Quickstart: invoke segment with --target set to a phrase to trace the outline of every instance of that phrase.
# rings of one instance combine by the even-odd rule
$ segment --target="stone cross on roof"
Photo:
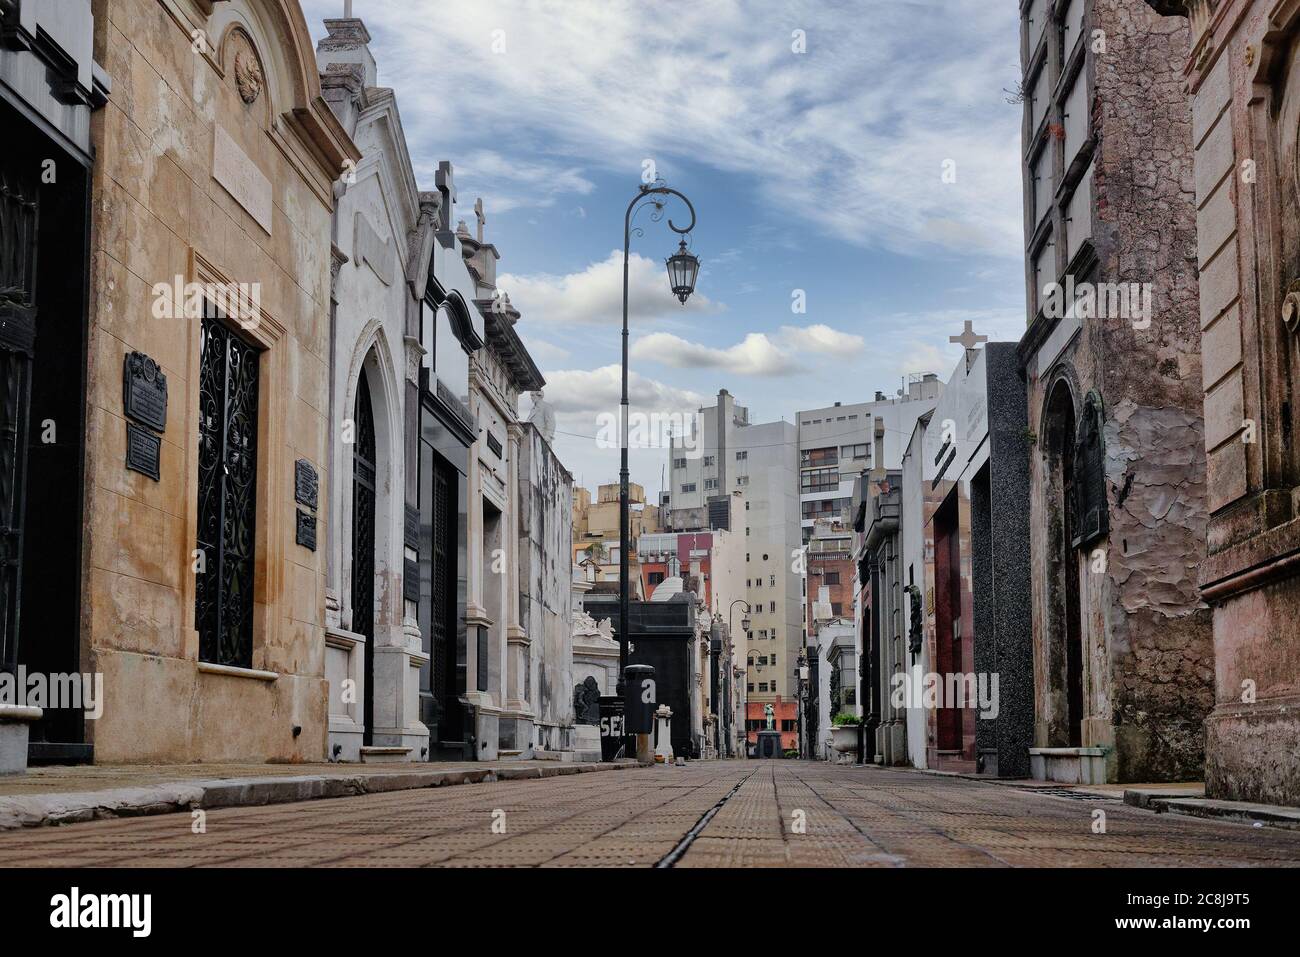
[[[477,241],[481,244],[484,238],[484,230],[485,220],[483,203],[481,197],[477,197],[473,208],[477,222]]]
[[[958,336],[949,336],[949,342],[961,344],[968,351],[973,350],[977,345],[988,341],[988,336],[976,334],[973,329],[973,324],[971,320],[964,321],[964,329],[962,334]]]

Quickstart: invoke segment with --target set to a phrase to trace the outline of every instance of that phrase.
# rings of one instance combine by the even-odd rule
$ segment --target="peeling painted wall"
[[[1205,557],[1207,524],[1191,121],[1181,70],[1187,43],[1186,22],[1159,19],[1141,0],[1093,0],[1091,27],[1106,31],[1106,53],[1089,52],[1085,70],[1093,70],[1091,122],[1095,141],[1091,236],[1096,258],[1076,282],[1150,283],[1155,297],[1149,326],[1120,317],[1088,319],[1053,364],[1039,375],[1038,356],[1029,353],[1029,424],[1039,441],[1033,455],[1031,516],[1037,711],[1036,746],[1050,746],[1045,720],[1061,691],[1051,643],[1056,642],[1050,544],[1053,536],[1052,467],[1042,439],[1050,418],[1043,407],[1058,381],[1069,383],[1077,421],[1086,394],[1094,390],[1103,398],[1104,469],[1110,532],[1077,556],[1084,649],[1084,744],[1113,748],[1107,774],[1120,781],[1196,778],[1204,760],[1204,719],[1213,704],[1213,655],[1210,614],[1197,589],[1197,569]]]

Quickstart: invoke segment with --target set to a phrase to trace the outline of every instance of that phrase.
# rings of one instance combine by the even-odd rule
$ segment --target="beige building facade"
[[[325,758],[328,727],[324,653],[326,502],[331,479],[328,466],[330,240],[334,182],[360,155],[323,100],[309,34],[298,4],[289,0],[106,0],[96,5],[95,54],[114,81],[114,95],[94,119],[93,140],[99,160],[94,179],[85,497],[83,660],[104,676],[105,708],[90,732],[98,762],[313,761]],[[156,369],[165,377],[165,404],[138,408],[132,369]]]

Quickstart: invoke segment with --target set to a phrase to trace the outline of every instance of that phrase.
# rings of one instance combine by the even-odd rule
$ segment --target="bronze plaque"
[[[167,412],[167,380],[159,365],[151,357],[139,352],[131,352],[124,358],[123,387],[124,412],[126,416],[159,432],[165,432]]]
[[[298,459],[295,464],[295,501],[299,504],[315,509],[318,503],[318,489],[319,485],[318,474],[314,467],[306,459]]]
[[[134,423],[127,422],[127,433],[126,467],[146,475],[156,481],[160,481],[160,466],[161,438],[152,432]]]
[[[297,508],[296,537],[296,544],[315,552],[317,544],[316,515]]]

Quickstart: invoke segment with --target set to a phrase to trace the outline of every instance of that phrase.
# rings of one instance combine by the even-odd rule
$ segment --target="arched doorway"
[[[364,746],[372,746],[374,737],[375,605],[376,456],[375,428],[371,397],[367,374],[363,368],[358,380],[354,417],[351,587],[352,631],[365,636],[364,669]]]
[[[1048,591],[1049,611],[1047,645],[1049,687],[1048,730],[1050,747],[1078,747],[1082,745],[1082,724],[1084,716],[1083,674],[1083,639],[1079,555],[1073,544],[1077,534],[1074,504],[1076,492],[1076,419],[1074,399],[1068,384],[1063,378],[1054,385],[1046,407],[1043,446],[1046,463],[1046,496],[1048,524]]]

